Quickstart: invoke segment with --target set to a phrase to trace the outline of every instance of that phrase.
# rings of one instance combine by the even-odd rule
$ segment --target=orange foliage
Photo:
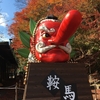
[[[80,11],[83,15],[83,18],[86,19],[88,18],[88,16],[94,13],[96,13],[96,11],[90,3],[89,0],[74,0],[76,1],[72,0],[29,0],[29,1],[26,7],[19,12],[16,12],[15,15],[14,20],[13,18],[14,22],[9,26],[9,32],[10,34],[14,34],[15,37],[14,37],[12,46],[16,49],[22,47],[21,42],[18,35],[19,31],[25,31],[27,33],[31,32],[29,30],[29,22],[30,18],[33,18],[36,22],[41,18],[45,17],[50,14],[52,14],[56,16],[60,19],[62,20],[62,19],[67,12],[72,9],[76,9]],[[81,27],[88,28],[85,24]]]

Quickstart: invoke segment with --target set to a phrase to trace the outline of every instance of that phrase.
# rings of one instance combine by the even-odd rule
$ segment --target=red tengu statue
[[[58,17],[52,16],[48,16],[47,18],[43,19],[38,22],[34,32],[34,36],[32,38],[31,36],[30,44],[31,58],[33,54],[33,57],[34,55],[33,60],[36,60],[42,62],[64,62],[69,60],[70,58],[69,54],[70,54],[72,49],[71,46],[68,41],[69,39],[75,32],[79,26],[81,22],[82,18],[82,16],[80,12],[76,10],[70,10],[65,16],[63,20],[62,21],[61,23],[57,18]]]

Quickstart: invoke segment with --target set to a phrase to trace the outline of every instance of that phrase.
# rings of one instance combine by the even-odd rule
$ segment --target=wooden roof
[[[5,60],[5,61],[15,65],[17,65],[17,63],[14,56],[11,48],[9,44],[9,42],[0,42],[0,57]]]

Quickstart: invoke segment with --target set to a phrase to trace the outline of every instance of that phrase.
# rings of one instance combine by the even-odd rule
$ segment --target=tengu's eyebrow
[[[48,29],[44,24],[38,28],[41,30],[49,32],[47,33],[54,32],[55,32],[55,29],[53,28]]]
[[[48,32],[49,30],[44,24],[38,28],[41,30],[46,31]]]

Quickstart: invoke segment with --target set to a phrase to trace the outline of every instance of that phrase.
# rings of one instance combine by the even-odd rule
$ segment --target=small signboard
[[[76,84],[71,84],[73,83],[69,84],[65,84],[61,85],[60,91],[61,95],[61,100],[78,100],[77,91],[77,89]]]
[[[55,71],[51,71],[49,75],[47,75],[45,79],[44,79],[42,83],[45,88],[48,89],[49,93],[50,92],[54,97],[58,91],[60,91],[61,99],[62,100],[78,100],[77,97],[77,91],[76,84],[71,84],[73,83],[68,84],[64,83],[66,82],[56,74]]]
[[[60,89],[61,78],[53,71],[51,71],[49,75],[48,74],[42,82],[43,85],[54,97],[56,94]]]

